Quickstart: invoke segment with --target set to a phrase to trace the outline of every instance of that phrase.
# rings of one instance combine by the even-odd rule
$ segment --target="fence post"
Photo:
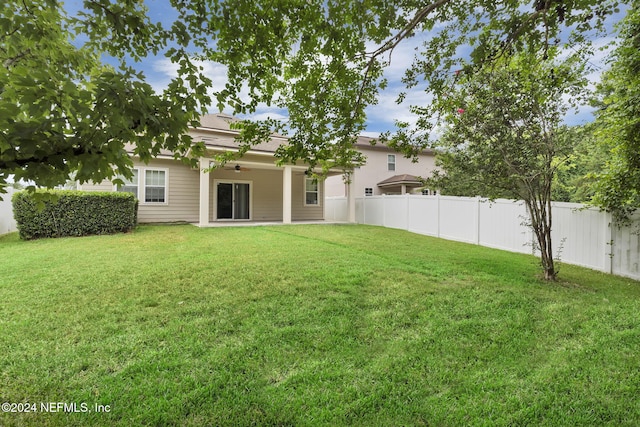
[[[605,247],[603,248],[604,256],[604,271],[611,274],[613,273],[614,240],[612,214],[608,212],[604,212],[603,219],[604,235]]]
[[[387,227],[386,211],[387,211],[387,199],[385,194],[382,195],[383,199],[383,212],[382,223],[384,227]]]
[[[366,215],[367,196],[365,194],[362,199],[362,218],[363,224],[367,224]]]
[[[475,237],[474,235],[476,245],[480,245],[480,197],[476,195],[476,200],[474,212],[475,218]]]
[[[436,223],[436,235],[439,239],[440,235],[440,194],[437,194],[436,197],[437,204]]]
[[[405,196],[406,204],[405,202],[406,216],[406,225],[405,230],[407,230],[407,231],[411,228],[409,227],[410,221],[410,204],[409,193],[406,193]]]

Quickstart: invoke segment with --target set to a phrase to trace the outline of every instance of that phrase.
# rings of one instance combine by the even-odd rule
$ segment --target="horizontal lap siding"
[[[111,181],[105,180],[99,183],[95,183],[91,182],[82,184],[78,187],[81,191],[87,191],[91,192],[96,191],[100,191],[105,192],[114,191],[114,186]]]
[[[323,200],[324,198],[324,186],[321,180],[319,184],[319,200],[320,204],[316,206],[305,206],[305,179],[306,177],[303,172],[294,172],[292,178],[292,221],[318,220],[322,220],[324,216]]]
[[[244,171],[237,173],[232,170],[216,170],[211,173],[210,181],[211,193],[209,198],[210,220],[215,221],[217,216],[215,198],[215,180],[232,181],[243,181],[251,183],[252,191],[252,221],[282,221],[283,217],[283,169],[267,170],[256,169],[249,166],[250,171]],[[301,172],[292,172],[292,220],[296,221],[303,220],[322,220],[324,213],[322,202],[323,188],[321,182],[320,191],[320,206],[305,206],[305,175]]]
[[[153,160],[147,165],[136,163],[136,166],[151,168],[163,168],[168,170],[168,204],[150,204],[140,203],[138,211],[138,221],[142,223],[149,222],[175,222],[180,221],[193,222],[197,222],[199,217],[199,171],[191,168],[178,162],[169,160]]]
[[[154,159],[147,165],[134,160],[134,167],[139,168],[152,169],[157,168],[167,170],[168,178],[166,189],[168,204],[146,204],[140,201],[138,209],[138,222],[143,223],[174,222],[197,222],[199,213],[199,172],[179,162],[170,160]],[[97,184],[89,183],[81,185],[82,191],[114,191],[114,186],[108,179]]]
[[[283,217],[283,172],[280,170],[263,170],[254,182],[253,198],[254,202],[253,219],[257,221],[282,221]]]
[[[167,193],[167,204],[153,204],[139,203],[138,218],[140,223],[155,222],[176,222],[180,221],[199,222],[199,171],[176,161],[156,159],[145,165],[135,161],[133,166],[144,169],[153,168],[164,169],[168,172]],[[248,166],[250,170],[237,173],[233,170],[220,169],[210,172],[210,193],[208,199],[211,222],[216,220],[215,187],[214,180],[251,182],[252,196],[252,221],[283,221],[283,169],[260,169]],[[301,172],[295,171],[292,175],[292,220],[322,220],[324,216],[323,198],[324,186],[320,182],[320,204],[316,206],[305,206],[305,175]],[[88,191],[114,191],[114,185],[107,180],[97,184],[84,184],[81,189]]]
[[[211,172],[210,181],[210,195],[209,199],[210,221],[215,221],[217,217],[216,205],[214,198],[216,193],[215,188],[215,180],[250,182],[252,194],[252,220],[259,221],[282,221],[282,189],[283,183],[281,170],[265,170],[248,168],[251,171],[244,171],[237,173],[233,170],[228,170],[222,169]]]

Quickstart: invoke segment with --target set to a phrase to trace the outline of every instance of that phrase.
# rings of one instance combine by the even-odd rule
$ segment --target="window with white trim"
[[[396,169],[396,156],[393,154],[389,154],[388,157],[388,171],[395,171]]]
[[[129,180],[122,176],[117,177],[125,183],[122,185],[118,185],[115,191],[122,192],[127,192],[133,194],[138,199],[139,177],[139,169],[132,169],[133,177]]]
[[[319,191],[319,187],[318,180],[314,178],[305,177],[305,206],[316,206],[320,204]]]
[[[144,199],[145,203],[166,203],[166,170],[145,169],[145,197]]]
[[[125,184],[116,186],[115,191],[132,193],[142,204],[167,204],[167,189],[168,173],[167,169],[139,167],[133,169],[133,176],[130,181],[120,175],[119,177]]]
[[[373,196],[373,188],[365,188],[365,196]]]

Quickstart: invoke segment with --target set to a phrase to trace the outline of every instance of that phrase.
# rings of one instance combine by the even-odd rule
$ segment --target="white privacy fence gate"
[[[11,201],[12,195],[15,190],[11,187],[6,187],[7,193],[0,195],[3,200],[0,200],[0,235],[15,231],[17,231],[17,229],[13,214],[13,209]]]
[[[403,195],[399,196],[372,196],[356,198],[356,221],[360,223],[402,229],[416,233],[522,253],[533,253],[534,236],[528,225],[528,215],[523,201],[499,200],[492,202],[478,198],[434,196]],[[623,276],[640,279],[640,236],[637,232],[639,219],[629,227],[612,227],[610,214],[578,204],[568,203],[554,203],[552,210],[552,236],[555,257],[559,255],[561,261]],[[345,221],[347,217],[347,201],[345,197],[327,198],[325,210],[326,219]]]

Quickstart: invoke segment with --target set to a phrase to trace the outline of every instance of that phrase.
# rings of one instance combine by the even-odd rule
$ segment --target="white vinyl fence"
[[[416,233],[522,253],[533,253],[534,236],[528,225],[528,215],[523,201],[499,200],[492,202],[478,198],[408,195],[396,196],[372,196],[356,198],[356,222],[361,223],[401,229]],[[594,208],[586,208],[580,204],[555,202],[552,209],[552,237],[555,255],[565,262],[640,280],[640,235],[637,231],[640,217],[629,227],[611,226],[611,215]],[[347,220],[347,200],[343,197],[326,199],[326,220]]]
[[[17,231],[17,229],[13,214],[13,210],[11,201],[12,195],[15,190],[11,186],[7,188],[7,193],[0,195],[3,200],[0,200],[0,235],[15,231]]]

